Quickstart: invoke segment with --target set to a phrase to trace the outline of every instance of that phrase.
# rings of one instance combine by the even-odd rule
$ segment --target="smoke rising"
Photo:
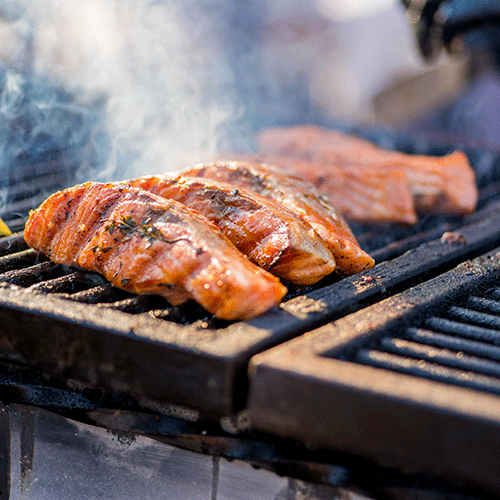
[[[63,149],[71,148],[81,166],[75,173],[75,181],[97,180],[105,181],[169,171],[178,167],[178,159],[198,151],[209,153],[231,148],[247,150],[250,146],[255,111],[248,97],[259,84],[256,44],[249,34],[252,23],[256,23],[255,9],[220,0],[199,1],[89,0],[78,2],[48,0],[2,2],[1,7],[0,40],[17,42],[1,44],[0,57],[4,62],[1,111],[12,125],[12,114],[24,114],[29,126],[12,145],[11,133],[1,154],[2,165],[9,165],[22,149],[28,149],[43,136]],[[243,71],[252,81],[239,78]]]

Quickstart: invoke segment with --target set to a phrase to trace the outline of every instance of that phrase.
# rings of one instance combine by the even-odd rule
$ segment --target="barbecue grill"
[[[498,429],[497,405],[500,388],[497,351],[500,224],[500,200],[496,197],[500,156],[495,150],[465,148],[478,175],[480,198],[479,211],[465,218],[427,217],[413,228],[352,225],[362,245],[376,258],[376,267],[346,279],[328,277],[313,287],[291,290],[280,307],[248,322],[226,322],[214,319],[194,303],[174,307],[156,296],[138,296],[116,289],[97,274],[51,263],[43,255],[26,247],[21,232],[0,239],[1,391],[7,414],[13,423],[26,404],[85,425],[156,439],[168,446],[244,461],[298,481],[315,481],[316,487],[356,487],[375,498],[402,489],[405,495],[417,488],[459,495],[488,496],[500,489],[495,439]],[[456,146],[394,135],[381,129],[355,129],[349,131],[408,152],[443,154]],[[25,207],[36,206],[39,199],[29,193],[22,201]],[[3,215],[10,224],[8,205]]]
[[[174,488],[176,498],[210,498],[214,500],[371,498],[474,499],[497,498],[500,491],[499,444],[500,410],[500,149],[472,143],[465,137],[440,138],[435,134],[398,133],[381,127],[351,126],[327,121],[308,108],[309,123],[345,130],[385,147],[409,153],[440,155],[464,149],[478,177],[479,209],[468,217],[422,216],[414,227],[350,224],[362,247],[376,259],[376,267],[346,279],[331,275],[312,287],[291,288],[280,306],[250,321],[228,322],[215,319],[193,302],[174,307],[161,297],[132,294],[115,288],[97,274],[56,264],[25,245],[22,232],[28,213],[55,190],[83,181],[81,164],[93,175],[109,152],[98,101],[88,111],[62,90],[28,76],[9,83],[26,86],[21,93],[38,104],[28,112],[14,100],[0,109],[12,113],[0,125],[3,162],[11,166],[0,181],[1,217],[15,233],[0,240],[0,498],[76,498],[79,490],[90,499],[108,491],[110,498],[162,496],[162,487]],[[430,58],[444,45],[451,51],[458,35],[485,22],[466,24],[452,15],[443,25],[442,7],[456,2],[403,2],[412,15],[421,49]],[[240,14],[237,30],[255,29],[257,18]],[[241,78],[237,92],[245,94],[250,83]],[[49,102],[52,112],[32,120]],[[0,68],[0,99],[7,73]],[[241,48],[235,47],[235,69],[239,68]],[[302,123],[304,116],[298,116],[283,126]],[[87,474],[97,479],[93,490]],[[80,475],[79,464],[85,464],[86,472]],[[20,130],[26,141],[17,143]]]

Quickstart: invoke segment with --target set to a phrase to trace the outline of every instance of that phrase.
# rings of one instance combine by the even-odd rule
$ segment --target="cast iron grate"
[[[79,173],[86,178],[90,177],[102,164],[108,152],[106,133],[104,129],[103,110],[104,103],[97,99],[93,102],[84,104],[79,101],[77,95],[29,71],[19,71],[0,62],[0,100],[2,104],[0,110],[0,216],[14,232],[22,229],[29,210],[37,206],[51,193],[76,182]]]
[[[253,355],[445,272],[464,260],[477,256],[500,244],[500,207],[493,206],[471,223],[460,228],[460,238],[440,238],[418,245],[420,240],[404,240],[402,249],[396,243],[388,249],[388,253],[402,253],[399,257],[383,261],[368,271],[346,278],[325,280],[316,287],[300,290],[296,296],[292,292],[280,306],[252,320],[232,323],[217,320],[192,302],[174,308],[160,297],[133,295],[114,288],[99,275],[52,263],[39,253],[25,246],[21,233],[0,240],[0,332],[0,353],[4,359],[31,365],[60,377],[71,378],[127,394],[179,405],[217,415],[226,415],[245,407],[247,396],[247,365]],[[403,253],[410,242],[417,245]],[[377,254],[379,259],[384,259],[383,250]]]
[[[19,231],[23,229],[25,221],[30,210],[35,208],[41,204],[50,194],[68,185],[74,177],[76,172],[76,167],[68,168],[65,170],[59,170],[57,158],[41,165],[33,166],[33,174],[16,179],[10,178],[6,180],[0,181],[0,216],[12,231]]]
[[[387,335],[371,345],[361,347],[350,360],[359,363],[425,378],[493,393],[500,394],[500,300],[500,287],[494,287],[482,296],[471,295],[458,304],[450,307],[438,314],[406,328],[400,335]]]
[[[324,290],[328,291],[330,286],[345,288],[346,284],[355,284],[366,275],[365,284],[369,284],[373,275],[377,275],[376,282],[379,286],[378,296],[367,301],[371,302],[449,269],[458,262],[480,254],[500,243],[500,202],[490,204],[484,209],[461,221],[462,225],[445,222],[439,223],[430,230],[408,236],[377,249],[372,254],[378,264],[400,257],[387,276],[377,274],[379,267],[353,277],[342,280],[334,274],[327,277],[316,285],[302,288],[290,287],[284,302],[307,295],[324,301]],[[201,320],[204,328],[216,329],[225,327],[227,322],[216,320],[194,302],[174,307],[160,297],[149,295],[139,296],[117,289],[97,274],[51,263],[44,255],[29,248],[24,241],[22,233],[18,233],[0,240],[0,282],[24,287],[35,293],[45,293],[71,301],[97,305],[135,314],[147,313],[153,317],[187,325]],[[465,239],[465,245],[440,244],[439,240],[443,233],[458,230]],[[346,296],[352,303],[346,312],[351,312],[368,303],[356,284],[356,293]],[[419,248],[420,259],[408,255],[404,257],[405,252],[414,251]],[[342,313],[338,310],[332,315],[326,314],[324,322]],[[363,233],[363,238],[368,238],[371,233]]]
[[[40,253],[28,248],[20,233],[10,237],[8,242],[4,239],[4,255],[0,257],[0,282],[7,283],[29,289],[33,294],[42,293],[51,294],[56,297],[80,303],[93,304],[99,307],[112,309],[132,314],[141,314],[146,313],[153,318],[167,319],[175,323],[186,324],[201,320],[208,322],[204,327],[214,328],[225,323],[211,317],[199,306],[193,302],[174,307],[161,297],[152,295],[136,295],[117,288],[108,283],[101,275],[50,262],[47,257]]]
[[[365,458],[389,469],[441,478],[462,488],[478,488],[491,493],[500,491],[499,436],[500,430],[500,248],[490,252],[416,286],[257,355],[251,359],[249,369],[250,385],[248,406],[251,424],[255,429],[293,438],[320,449],[327,449]]]
[[[500,203],[484,191],[500,178],[500,155],[472,149],[468,154],[477,173],[483,199],[481,211],[466,219],[423,218],[416,227],[355,228],[356,234],[376,260],[378,266],[368,271],[342,280],[334,276],[328,277],[317,285],[303,289],[291,289],[281,306],[252,321],[229,323],[216,320],[193,302],[174,308],[160,297],[136,296],[114,288],[100,276],[48,262],[44,256],[27,248],[20,233],[0,240],[0,316],[4,338],[0,340],[1,355],[8,359],[34,365],[62,377],[79,379],[84,382],[217,414],[227,414],[244,407],[247,395],[247,364],[253,355],[447,271],[460,262],[481,254],[500,244]],[[37,204],[37,200],[66,179],[57,179],[57,169],[50,169],[43,161],[30,178],[24,170],[9,186],[10,192],[6,209],[22,214]],[[382,145],[412,152],[443,154],[454,148],[446,146],[433,147],[429,141],[416,144],[415,139],[389,143],[382,133],[378,138]],[[463,246],[440,241],[443,231],[460,230]]]

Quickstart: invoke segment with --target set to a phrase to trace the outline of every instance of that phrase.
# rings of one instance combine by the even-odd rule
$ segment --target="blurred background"
[[[296,82],[297,88],[301,79],[308,82],[308,89],[312,103],[325,115],[363,122],[389,121],[400,122],[418,112],[413,101],[417,96],[407,95],[408,102],[394,102],[392,107],[384,101],[383,93],[403,81],[407,81],[438,68],[458,65],[445,57],[431,65],[424,61],[416,46],[416,40],[402,4],[396,0],[310,0],[310,2],[274,0],[269,3],[269,19],[276,24],[272,27],[273,38],[266,41],[262,60],[268,72],[281,82]],[[432,96],[432,89],[427,88],[428,99],[438,100],[437,96]],[[446,98],[444,89],[435,89],[440,92],[439,100]],[[455,87],[455,82],[450,82],[451,86]]]
[[[79,166],[76,180],[109,180],[175,169],[179,159],[201,151],[205,154],[231,150],[252,151],[255,132],[265,126],[301,123],[333,124],[367,124],[425,134],[458,135],[495,145],[500,144],[496,106],[500,92],[496,76],[496,64],[485,50],[469,51],[456,39],[452,57],[447,50],[435,50],[431,57],[424,59],[412,21],[413,4],[427,4],[405,0],[83,0],[79,2],[52,0],[0,0],[0,152],[6,163],[23,154],[43,155],[48,137],[52,148],[64,149]],[[478,2],[455,2],[461,7]]]

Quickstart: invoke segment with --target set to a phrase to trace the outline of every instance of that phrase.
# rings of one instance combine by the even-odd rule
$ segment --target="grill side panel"
[[[0,307],[0,321],[2,325],[0,348],[2,358],[29,366],[34,366],[62,379],[74,378],[98,387],[106,387],[121,393],[168,403],[181,403],[191,408],[201,408],[207,413],[231,412],[232,407],[233,379],[233,367],[216,356],[200,356],[199,349],[188,343],[174,342],[165,331],[164,339],[148,318],[124,317],[119,311],[107,310],[92,311],[86,304],[75,304],[68,319],[67,311],[63,314],[64,302],[41,296],[35,311],[30,303],[33,297],[23,291],[14,290],[3,294],[3,303]],[[114,329],[109,329],[112,324],[116,325]]]
[[[250,364],[250,388],[249,409],[252,426],[258,429],[297,439],[315,446],[370,459],[384,467],[393,468],[408,474],[440,477],[452,484],[495,492],[500,491],[499,436],[500,428],[500,400],[495,390],[486,391],[473,383],[466,386],[422,376],[417,377],[406,368],[423,369],[408,364],[403,371],[365,362],[364,356],[387,338],[400,338],[423,319],[433,317],[437,311],[448,309],[472,293],[479,296],[500,280],[500,264],[497,252],[493,252],[397,295],[254,357]],[[482,381],[497,378],[490,371]],[[492,367],[484,365],[483,372]]]

